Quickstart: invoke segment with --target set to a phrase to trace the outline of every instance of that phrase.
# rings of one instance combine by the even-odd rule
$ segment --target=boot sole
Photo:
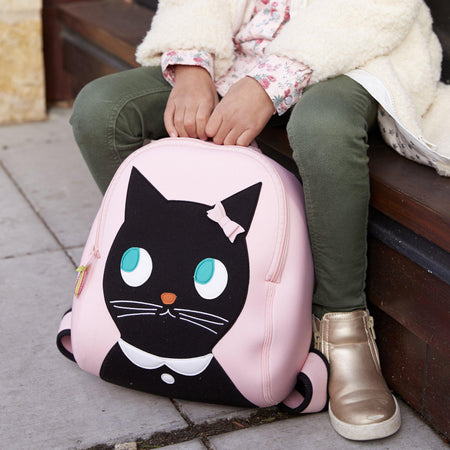
[[[361,441],[377,439],[387,437],[395,433],[400,428],[401,422],[400,410],[395,397],[393,397],[396,407],[394,415],[389,419],[385,421],[368,425],[355,425],[344,422],[338,419],[333,413],[330,404],[328,409],[331,423],[336,432],[345,438],[352,440]]]

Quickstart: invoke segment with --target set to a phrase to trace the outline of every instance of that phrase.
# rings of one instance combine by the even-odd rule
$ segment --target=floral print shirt
[[[250,21],[241,28],[234,38],[234,62],[226,74],[214,81],[219,95],[224,96],[233,84],[246,76],[250,76],[259,82],[271,99],[278,114],[282,115],[300,99],[303,89],[308,85],[311,75],[311,71],[308,66],[289,58],[273,55],[266,55],[266,48],[281,29],[290,20],[290,0],[258,0]],[[175,80],[173,67],[178,64],[200,66],[207,70],[214,80],[212,55],[205,51],[193,49],[191,50],[172,50],[163,54],[161,60],[163,74],[166,80],[173,85]]]

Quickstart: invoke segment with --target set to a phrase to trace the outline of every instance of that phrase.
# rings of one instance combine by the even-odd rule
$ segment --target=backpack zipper
[[[278,283],[280,282],[287,254],[288,236],[288,227],[289,221],[286,192],[280,176],[277,171],[264,160],[261,156],[261,152],[257,149],[253,150],[254,149],[242,148],[244,149],[239,151],[246,156],[252,155],[260,164],[262,164],[265,170],[270,176],[277,191],[279,214],[278,233],[274,253],[272,257],[272,262],[267,273],[266,278],[266,282]]]

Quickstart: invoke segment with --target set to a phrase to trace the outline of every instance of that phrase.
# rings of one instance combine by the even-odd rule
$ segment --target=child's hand
[[[216,144],[235,145],[248,146],[262,130],[274,113],[275,109],[272,101],[263,88],[255,79],[249,77],[245,77],[230,88],[228,92],[215,108],[208,121],[205,130],[208,137],[212,138]]]
[[[175,83],[168,100],[164,114],[164,124],[169,135],[173,137],[186,137],[199,138],[206,141],[205,126],[211,114],[218,102],[218,96],[212,79],[208,72],[203,68],[196,66],[186,66],[180,65],[175,67]]]

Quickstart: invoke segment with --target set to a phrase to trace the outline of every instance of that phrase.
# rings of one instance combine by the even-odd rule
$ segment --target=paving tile
[[[84,245],[90,228],[101,201],[101,195],[92,178],[76,146],[66,114],[57,119],[31,125],[37,137],[30,139],[24,137],[21,142],[18,137],[5,149],[0,145],[0,157],[6,167],[35,208],[65,247]],[[17,134],[30,135],[27,124],[13,127]],[[4,140],[5,129],[0,129],[0,142]],[[48,138],[43,140],[41,128],[45,129]]]
[[[70,131],[69,121],[71,113],[71,108],[51,108],[48,114],[47,120],[36,122],[30,122],[21,124],[7,125],[0,126],[0,149],[15,149],[27,144],[40,142],[45,143],[57,139],[66,139]]]
[[[81,259],[84,248],[84,246],[80,246],[82,247],[75,247],[67,249],[66,250],[73,261],[77,267],[81,263]]]
[[[40,220],[1,167],[0,168],[0,228],[1,232],[0,247],[0,258],[7,258],[49,250],[55,250],[61,248]]]
[[[326,449],[341,450],[366,448],[375,449],[418,450],[437,450],[447,448],[437,434],[417,417],[413,411],[402,402],[400,402],[403,424],[400,430],[393,436],[380,440],[361,442],[347,440],[339,436],[332,428],[329,422],[327,413],[308,415],[217,436],[210,438],[210,442],[215,450],[244,449],[273,450],[298,449]]]
[[[137,450],[137,443],[135,442],[126,442],[128,443],[123,443],[117,444],[114,446],[114,450]]]
[[[172,445],[164,447],[164,449],[177,450],[205,450],[206,447],[203,444],[200,440],[196,439],[191,441],[190,441]]]
[[[0,396],[1,400],[0,417],[1,447],[6,449],[53,449],[84,448],[103,443],[111,444],[149,437],[154,432],[183,428],[187,425],[169,400],[112,385],[82,371],[76,365],[59,354],[55,344],[55,339],[61,315],[70,306],[74,279],[73,266],[62,251],[55,251],[0,261],[0,308],[0,335],[2,362],[0,366]]]
[[[234,407],[222,405],[215,405],[211,404],[194,402],[183,400],[176,400],[183,413],[193,422],[196,424],[206,423],[210,423],[220,419],[243,418],[250,416],[250,415],[258,410],[255,409]]]

